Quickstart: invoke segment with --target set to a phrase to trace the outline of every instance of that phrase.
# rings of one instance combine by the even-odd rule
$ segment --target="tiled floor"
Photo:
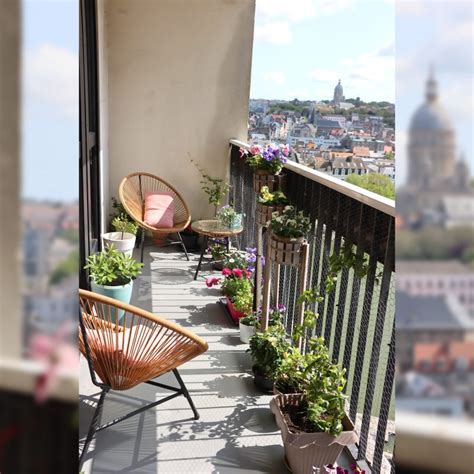
[[[185,398],[179,397],[98,433],[90,447],[83,468],[86,473],[113,473],[122,472],[145,473],[248,473],[287,473],[281,437],[268,406],[270,396],[261,395],[255,388],[250,373],[251,361],[245,345],[240,342],[237,328],[230,322],[224,310],[217,302],[220,296],[218,290],[206,288],[204,278],[210,274],[209,267],[205,265],[197,281],[192,280],[198,257],[191,254],[191,262],[187,262],[183,255],[175,249],[161,250],[151,248],[146,251],[143,275],[135,282],[132,303],[178,323],[203,337],[209,344],[208,351],[179,369],[200,414],[200,419],[195,421]],[[146,384],[125,392],[113,392],[107,396],[102,421],[110,420],[162,395],[161,389]],[[83,359],[81,365],[80,437],[85,437],[99,391],[90,381],[87,365]],[[174,383],[174,377],[166,375],[160,381]]]

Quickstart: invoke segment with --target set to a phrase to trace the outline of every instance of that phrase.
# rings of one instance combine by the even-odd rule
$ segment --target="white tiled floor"
[[[87,473],[113,473],[122,472],[145,473],[248,473],[287,473],[281,437],[268,406],[270,396],[261,395],[255,388],[250,373],[251,362],[246,350],[248,346],[240,343],[237,327],[230,322],[222,307],[217,302],[220,296],[217,290],[207,288],[204,283],[205,276],[210,275],[209,267],[205,265],[197,281],[192,280],[199,256],[190,254],[191,262],[187,262],[183,255],[174,248],[167,250],[149,248],[145,253],[145,265],[143,274],[135,283],[132,303],[187,327],[208,341],[210,350],[179,368],[182,377],[189,390],[200,415],[200,419],[195,421],[185,398],[179,397],[98,433],[91,445],[82,469]],[[102,421],[110,420],[162,395],[161,389],[147,385],[142,385],[125,392],[113,392],[107,396]],[[85,437],[99,391],[91,382],[87,366],[83,358],[81,365],[80,437]],[[165,383],[175,383],[173,375],[166,375],[160,379]]]

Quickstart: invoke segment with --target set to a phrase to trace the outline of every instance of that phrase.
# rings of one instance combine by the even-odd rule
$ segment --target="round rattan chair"
[[[181,195],[168,183],[162,179],[149,173],[143,172],[136,172],[125,177],[120,184],[119,189],[119,198],[126,211],[137,223],[142,228],[141,251],[141,261],[143,261],[145,231],[147,230],[154,234],[177,234],[179,241],[170,243],[176,243],[181,245],[188,261],[189,261],[188,253],[180,233],[191,223],[191,217],[189,209]],[[144,201],[146,192],[165,192],[173,195],[174,211],[174,224],[172,228],[156,228],[144,222],[144,216],[145,210]]]
[[[185,396],[193,412],[195,420],[200,418],[190,395],[178,371],[177,367],[194,358],[207,350],[208,346],[204,340],[178,325],[144,310],[86,290],[79,290],[80,314],[79,349],[86,358],[88,363],[92,382],[102,390],[81,454],[80,463],[95,433],[155,406],[181,395]],[[127,390],[142,383],[146,383],[175,392],[171,395],[126,414],[102,426],[98,426],[106,394],[111,390]],[[179,387],[163,384],[152,380],[172,370]]]

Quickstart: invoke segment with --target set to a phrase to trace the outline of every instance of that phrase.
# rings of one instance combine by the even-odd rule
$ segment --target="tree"
[[[79,267],[79,253],[77,249],[74,249],[69,255],[66,259],[60,262],[56,268],[52,273],[50,277],[50,284],[53,285],[59,284],[63,279],[76,275],[78,275]]]
[[[393,181],[388,177],[384,175],[376,173],[370,173],[365,175],[358,175],[354,174],[349,176],[346,181],[350,183],[373,192],[381,195],[391,199],[395,199],[395,186]]]

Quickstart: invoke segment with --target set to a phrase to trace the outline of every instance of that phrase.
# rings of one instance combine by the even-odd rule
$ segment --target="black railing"
[[[331,179],[310,171],[297,165],[288,164],[284,172],[286,176],[285,191],[292,204],[310,216],[315,227],[308,239],[310,246],[310,260],[307,288],[320,288],[329,271],[329,257],[340,250],[344,242],[352,243],[358,255],[365,258],[368,268],[366,276],[359,278],[352,269],[345,268],[339,273],[336,287],[315,308],[319,315],[315,332],[324,337],[334,360],[346,368],[349,415],[356,425],[359,435],[356,457],[362,461],[367,460],[373,473],[389,470],[392,463],[384,462],[384,455],[392,456],[384,446],[389,431],[393,431],[393,386],[395,369],[394,348],[394,317],[395,313],[394,284],[394,209],[387,200],[358,192],[345,183],[336,183]],[[231,200],[238,211],[245,213],[245,229],[238,239],[240,248],[256,245],[256,196],[252,186],[253,173],[240,155],[238,144],[231,144]],[[280,273],[280,300],[287,308],[286,330],[292,333],[298,288],[298,270],[294,267],[284,267]]]

